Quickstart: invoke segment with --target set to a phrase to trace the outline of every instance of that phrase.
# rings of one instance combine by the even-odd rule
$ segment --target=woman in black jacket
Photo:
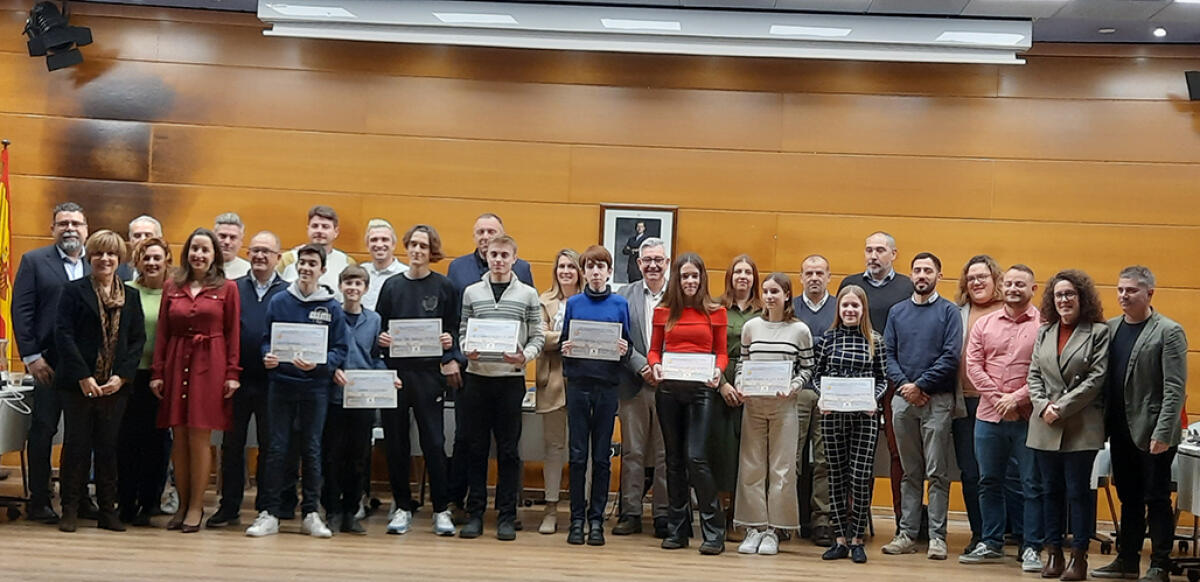
[[[64,393],[64,438],[61,467],[62,487],[62,516],[58,526],[61,531],[72,532],[76,529],[80,497],[90,464],[94,458],[96,491],[100,510],[98,527],[115,531],[125,531],[115,511],[117,492],[117,469],[116,442],[129,391],[120,389],[135,376],[145,341],[143,315],[138,292],[122,283],[116,275],[117,266],[128,259],[128,248],[124,240],[112,231],[102,230],[91,235],[85,246],[85,256],[92,268],[91,275],[66,284],[59,301],[59,312],[54,337],[58,362],[54,377],[55,387]]]

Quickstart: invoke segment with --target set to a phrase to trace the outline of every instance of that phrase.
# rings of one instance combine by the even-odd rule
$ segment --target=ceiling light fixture
[[[997,45],[1010,45],[1015,46],[1021,43],[1025,38],[1022,34],[957,31],[945,31],[938,36],[936,40],[940,42],[956,42],[974,44]]]
[[[1154,37],[1159,38],[1163,38],[1167,36],[1167,30],[1162,27],[1156,27],[1152,33]]]
[[[666,21],[646,20],[603,18],[600,20],[604,27],[611,29],[624,30],[643,30],[666,31],[681,31],[681,23],[677,21]]]
[[[770,34],[788,36],[801,36],[824,37],[830,38],[847,36],[851,33],[852,29],[848,28],[824,27],[802,26],[782,25],[772,24],[769,30]]]
[[[434,12],[433,15],[439,20],[444,23],[451,24],[508,24],[515,25],[519,23],[513,16],[506,14],[472,13],[454,13]]]
[[[1116,32],[1117,30],[1116,28],[1108,27],[1104,27],[1106,28],[1101,28],[1096,31],[1100,34],[1112,34]]]

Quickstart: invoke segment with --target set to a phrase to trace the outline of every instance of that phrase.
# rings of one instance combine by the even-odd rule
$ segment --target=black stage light
[[[43,1],[37,3],[30,11],[23,33],[29,37],[28,44],[29,56],[46,56],[48,70],[52,71],[76,65],[83,61],[82,53],[75,47],[91,44],[92,36],[89,28],[70,26],[67,18],[54,2]]]

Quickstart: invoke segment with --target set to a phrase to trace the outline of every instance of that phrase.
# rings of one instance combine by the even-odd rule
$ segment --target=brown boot
[[[1071,552],[1070,560],[1060,579],[1064,581],[1080,581],[1087,580],[1088,574],[1087,554],[1086,550],[1078,549],[1072,549]]]
[[[1041,577],[1049,579],[1054,578],[1059,578],[1064,570],[1064,556],[1061,546],[1054,546],[1048,543],[1044,547],[1047,557],[1041,572]]]

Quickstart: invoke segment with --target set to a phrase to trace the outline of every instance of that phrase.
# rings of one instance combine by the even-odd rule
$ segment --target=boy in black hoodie
[[[321,487],[321,442],[333,372],[343,366],[348,350],[348,329],[344,313],[332,290],[317,281],[326,269],[324,248],[314,245],[305,245],[298,250],[296,265],[299,278],[271,300],[267,309],[267,330],[276,322],[321,325],[328,326],[327,362],[317,364],[298,358],[283,363],[271,350],[271,333],[265,337],[262,347],[264,365],[269,375],[268,401],[271,435],[267,456],[264,509],[246,531],[246,536],[259,537],[278,533],[278,518],[285,457],[293,434],[291,429],[298,421],[302,455],[303,522],[301,532],[317,537],[327,538],[333,535],[318,513]]]

